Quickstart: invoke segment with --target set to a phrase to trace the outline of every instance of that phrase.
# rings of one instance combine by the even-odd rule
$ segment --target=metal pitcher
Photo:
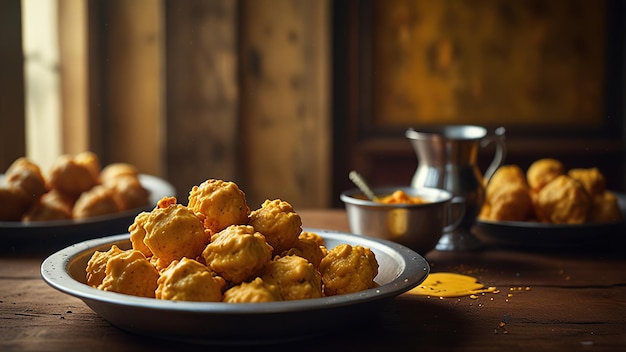
[[[485,200],[485,190],[484,185],[503,162],[506,154],[505,137],[505,128],[498,127],[493,135],[488,135],[487,129],[483,127],[470,125],[445,125],[428,127],[418,130],[410,127],[404,135],[409,139],[418,158],[418,166],[410,185],[415,188],[426,187],[445,189],[453,194],[455,198],[461,198],[465,204],[465,215],[459,227],[450,233],[444,233],[436,246],[437,250],[472,250],[481,246],[481,242],[471,234],[471,229]],[[477,163],[478,151],[492,142],[496,143],[495,155],[484,175],[480,171]]]

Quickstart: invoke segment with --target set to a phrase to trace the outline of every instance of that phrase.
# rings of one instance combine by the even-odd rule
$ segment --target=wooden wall
[[[243,1],[166,1],[165,13],[167,33],[166,38],[166,162],[167,178],[176,185],[181,198],[195,185],[210,177],[236,181],[245,192],[252,208],[257,207],[267,198],[283,198],[298,207],[323,207],[329,204],[330,167],[329,100],[328,7],[326,1],[267,0]]]
[[[275,0],[250,0],[241,2],[241,40],[240,44],[241,106],[240,133],[237,140],[241,149],[240,167],[243,184],[256,207],[265,199],[280,198],[293,202],[300,207],[317,207],[329,204],[330,179],[330,95],[329,76],[330,72],[328,7],[325,1]]]
[[[335,140],[333,193],[337,194],[352,184],[340,175],[357,168],[374,185],[408,185],[418,165],[418,160],[404,134],[407,128],[439,123],[480,124],[493,131],[500,126],[506,127],[507,164],[516,164],[525,169],[538,158],[550,157],[562,160],[567,168],[597,167],[605,174],[609,188],[623,192],[626,188],[626,123],[624,97],[626,79],[624,21],[626,12],[624,2],[619,0],[589,1],[555,1],[548,4],[525,0],[512,2],[493,0],[478,1],[469,5],[465,2],[434,2],[426,0],[348,0],[333,3],[334,126]],[[494,152],[488,149],[478,155],[482,172],[489,164]],[[342,206],[336,199],[333,205]]]
[[[251,208],[256,208],[267,198],[283,198],[298,208],[326,207],[330,202],[330,105],[329,2],[314,0],[138,0],[134,1],[112,0],[54,0],[59,4],[63,115],[62,137],[64,153],[75,153],[81,148],[92,150],[100,156],[103,165],[113,162],[131,162],[142,172],[165,178],[175,186],[179,202],[186,204],[189,190],[210,177],[235,181],[246,193]],[[11,45],[3,45],[0,66],[0,99],[10,98],[10,105],[2,104],[0,167],[3,171],[13,159],[25,154],[23,104],[21,84],[20,11],[20,0],[9,0],[0,4],[0,38],[8,37]],[[84,27],[82,34],[74,31]]]
[[[239,163],[237,129],[239,125],[238,107],[240,102],[240,91],[237,70],[238,1],[211,1],[193,0],[189,1],[166,1],[164,16],[166,25],[166,109],[164,161],[168,178],[178,189],[180,202],[184,202],[191,187],[209,178],[240,181],[237,172]]]
[[[351,168],[361,171],[375,184],[408,183],[418,163],[400,128],[393,130],[362,125],[367,114],[369,82],[363,80],[363,65],[368,63],[370,45],[361,35],[358,11],[368,0],[337,1],[321,0],[95,0],[50,0],[59,2],[61,61],[65,126],[61,129],[64,152],[76,152],[82,145],[100,154],[103,164],[119,161],[135,163],[142,172],[165,178],[176,187],[180,203],[185,203],[190,187],[212,177],[236,181],[246,193],[253,209],[267,198],[284,198],[299,208],[342,206],[337,194],[352,186],[346,175]],[[615,37],[622,42],[606,55],[619,70],[607,76],[616,83],[607,92],[610,138],[582,133],[556,138],[547,132],[535,139],[532,128],[518,133],[508,128],[509,161],[528,165],[535,157],[550,156],[566,158],[571,166],[605,165],[611,170],[610,185],[623,191],[626,169],[623,108],[624,76],[623,35]],[[0,0],[0,169],[4,170],[12,160],[26,153],[21,43],[20,0]],[[623,32],[623,21],[614,21],[617,27],[607,31],[609,36]],[[86,37],[78,35],[72,30],[85,26]],[[607,9],[623,17],[623,6],[616,10]],[[483,168],[491,155],[486,154],[481,161]],[[620,0],[608,0],[607,4],[621,4]]]
[[[0,167],[3,171],[12,161],[21,156],[25,155],[26,150],[25,131],[24,79],[23,72],[23,60],[21,26],[22,26],[20,0],[8,0],[0,2]]]

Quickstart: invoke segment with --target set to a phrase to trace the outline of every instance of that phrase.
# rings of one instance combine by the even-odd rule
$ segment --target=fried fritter
[[[113,191],[102,185],[97,185],[92,188],[80,194],[74,205],[72,212],[73,218],[78,219],[82,219],[90,217],[115,213],[120,211],[120,206],[114,195]]]
[[[25,191],[17,187],[6,185],[0,185],[0,221],[20,221],[24,213],[26,212],[30,205],[29,197],[26,195]]]
[[[307,260],[301,257],[293,255],[274,258],[267,266],[262,276],[263,280],[268,283],[276,285],[279,289],[283,300],[294,300],[316,298],[322,297],[322,284],[320,274],[313,265]]]
[[[378,286],[374,280],[378,273],[378,263],[374,253],[368,248],[360,246],[354,246],[347,244],[341,244],[334,248],[329,250],[328,254],[322,259],[319,268],[324,286],[324,293],[328,296],[350,293],[372,288]]]
[[[55,188],[61,192],[71,196],[77,198],[84,192],[89,190],[99,183],[98,177],[93,174],[93,166],[88,163],[77,161],[70,155],[62,155],[57,158],[53,164],[48,179],[51,188]]]
[[[247,225],[232,225],[215,234],[211,237],[211,241],[202,252],[202,256],[208,266],[219,275],[223,277],[230,282],[236,284],[246,281],[256,276],[259,272],[271,259],[272,248],[266,241],[265,237],[251,226]]]
[[[224,293],[223,302],[230,303],[251,303],[268,302],[281,301],[282,299],[279,289],[276,285],[265,283],[262,278],[258,277],[249,282],[244,282],[230,288]]]
[[[84,167],[90,171],[92,177],[97,181],[99,177],[101,171],[101,167],[100,162],[98,156],[94,153],[89,151],[85,151],[77,154],[73,158],[76,163]]]
[[[10,187],[18,188],[22,190],[22,193],[25,198],[24,201],[30,206],[40,198],[48,189],[45,179],[39,167],[27,158],[22,157],[13,162],[6,171],[3,182]]]
[[[278,255],[284,251],[288,250],[297,244],[298,237],[302,231],[301,227],[302,223],[300,216],[294,210],[291,204],[285,201],[278,199],[273,200],[266,200],[260,208],[251,212],[248,223],[265,236],[268,243],[272,246],[274,250],[273,254]]]
[[[172,197],[165,197],[159,201],[156,208],[151,211],[149,216],[143,227],[146,233],[143,241],[157,259],[157,266],[160,270],[166,267],[174,260],[179,260],[186,257],[195,259],[201,254],[208,240],[203,228],[202,221],[188,208],[180,204],[176,204],[176,198]]]
[[[106,263],[105,276],[98,288],[105,291],[109,291],[143,297],[154,298],[159,274],[155,267],[151,264],[141,252],[131,249],[111,256]]]
[[[532,213],[532,203],[530,195],[530,190],[527,184],[524,173],[518,165],[504,165],[497,169],[487,185],[485,193],[485,202],[479,214],[479,218],[484,220],[499,221],[523,221],[528,219]]]
[[[42,195],[39,200],[32,205],[22,218],[23,221],[40,221],[63,220],[71,219],[73,216],[72,212],[74,203],[70,197],[57,191],[54,189]]]
[[[510,184],[527,185],[524,173],[520,167],[516,165],[503,165],[496,170],[489,181],[486,187],[486,199],[489,199],[492,194],[498,192],[498,190],[505,186]]]
[[[588,219],[589,222],[594,222],[598,223],[603,222],[613,222],[622,220],[622,215],[617,198],[614,193],[606,190],[592,197],[592,204],[589,212]]]
[[[323,247],[325,246],[325,242],[323,238],[318,234],[313,232],[305,231],[304,231],[299,234],[298,238],[301,239],[306,239],[314,241],[318,246]]]
[[[146,257],[150,257],[153,255],[150,249],[144,242],[146,235],[145,225],[150,217],[150,212],[140,212],[135,218],[133,223],[129,226],[128,230],[130,234],[130,239],[133,249],[141,251]]]
[[[112,190],[113,194],[121,208],[120,210],[126,210],[144,207],[149,204],[150,194],[146,187],[145,189],[138,178],[130,175],[120,175],[112,179],[108,179],[103,185]]]
[[[128,176],[137,177],[139,176],[139,172],[135,166],[131,164],[125,163],[111,163],[103,168],[100,173],[99,177],[101,182],[105,183],[114,179],[120,176]]]
[[[204,226],[213,233],[216,233],[231,225],[239,225],[247,223],[250,210],[246,201],[245,195],[234,182],[230,182],[214,179],[210,179],[197,186],[193,186],[189,194],[188,201],[188,207],[195,212],[204,215]]]
[[[565,169],[563,164],[558,160],[550,158],[543,158],[532,163],[527,170],[526,177],[528,184],[533,191],[538,191],[557,177],[561,175],[565,174]]]
[[[110,249],[106,252],[95,251],[89,260],[86,269],[86,277],[88,286],[97,287],[101,284],[103,280],[106,275],[106,266],[109,259],[114,256],[123,252],[118,246],[112,245]]]
[[[313,239],[301,236],[300,236],[297,241],[295,245],[290,249],[282,253],[281,256],[292,255],[296,255],[305,258],[317,268],[319,265],[322,259],[326,254],[326,248],[317,244]]]
[[[606,183],[604,176],[599,170],[598,168],[590,168],[586,169],[582,168],[576,168],[568,171],[568,175],[573,178],[580,182],[588,193],[592,198],[597,195],[601,195],[605,191]]]
[[[495,221],[523,221],[528,220],[533,213],[533,206],[529,190],[526,184],[514,183],[504,184],[498,188],[491,191],[487,201],[489,206],[484,208],[484,210],[480,215],[483,219]]]
[[[215,275],[204,265],[195,260],[184,257],[179,261],[175,260],[161,273],[157,282],[158,286],[155,292],[155,297],[159,299],[181,301],[214,302],[218,302],[222,300],[222,290],[226,283],[224,279]]]
[[[536,212],[540,221],[545,222],[559,224],[580,224],[585,222],[591,205],[591,200],[581,183],[566,175],[560,175],[544,186],[537,194],[535,206]]]

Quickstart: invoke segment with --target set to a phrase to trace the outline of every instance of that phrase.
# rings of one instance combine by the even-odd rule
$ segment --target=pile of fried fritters
[[[606,189],[606,183],[604,175],[596,168],[578,168],[566,170],[562,162],[552,158],[543,158],[531,163],[525,174],[518,165],[504,165],[497,170],[487,184],[485,202],[479,215],[479,220],[494,221],[531,221],[544,223],[563,224],[601,223],[620,221],[622,217],[617,198],[614,193]]]
[[[374,280],[378,272],[378,263],[373,252],[369,248],[356,245],[341,244],[331,249],[326,249],[323,237],[315,233],[303,231],[301,218],[287,201],[279,199],[267,200],[257,209],[250,211],[244,193],[234,182],[215,179],[209,179],[190,190],[187,205],[179,204],[175,197],[163,197],[152,211],[138,214],[129,229],[132,248],[123,250],[114,245],[106,252],[95,251],[88,263],[86,270],[87,284],[101,290],[164,300],[245,303],[309,299],[355,292],[378,286]]]
[[[49,173],[44,174],[36,163],[24,157],[19,158],[12,163],[6,171],[0,186],[0,221],[45,221],[88,218],[142,207],[149,205],[149,191],[140,183],[138,170],[132,165],[125,163],[112,163],[102,169],[97,154],[90,152],[82,152],[75,155],[61,155],[54,162]]]

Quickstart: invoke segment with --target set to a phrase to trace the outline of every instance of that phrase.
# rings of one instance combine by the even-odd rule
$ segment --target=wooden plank
[[[23,34],[25,90],[26,134],[26,155],[41,167],[44,172],[48,171],[57,157],[62,153],[61,116],[61,103],[58,34],[58,1],[23,1],[22,5],[23,9]]]
[[[237,132],[238,122],[239,86],[237,80],[237,20],[238,2],[229,0],[207,1],[197,0],[180,2],[167,0],[165,4],[166,29],[167,113],[166,132],[168,180],[176,187],[180,202],[186,203],[188,193],[191,188],[209,178],[217,178],[238,182],[236,172],[239,161],[237,155],[240,139]]]
[[[61,65],[60,70],[62,126],[61,130],[62,136],[62,149],[64,153],[76,154],[83,151],[90,150],[89,143],[89,102],[88,69],[88,16],[86,0],[59,0],[59,60]]]
[[[241,149],[241,162],[243,182],[251,207],[258,207],[266,199],[281,198],[288,201],[297,208],[323,207],[329,205],[330,150],[329,83],[328,33],[329,19],[328,1],[270,0],[242,1],[241,20],[241,79],[242,85],[241,124],[242,128]]]
[[[358,347],[361,351],[377,351],[403,347],[407,348],[415,346],[424,349],[440,349],[460,351],[507,350],[516,345],[518,351],[532,348],[539,350],[569,350],[589,346],[611,350],[622,350],[624,345],[623,329],[626,322],[626,307],[620,300],[626,293],[626,287],[588,288],[564,290],[560,288],[542,288],[507,298],[504,292],[475,299],[468,297],[445,299],[404,294],[388,303],[380,313],[369,320],[349,326],[340,332],[304,340],[298,347],[300,351],[342,350]],[[146,337],[123,331],[108,323],[79,300],[52,288],[39,279],[4,279],[0,294],[0,317],[11,324],[0,324],[0,350],[64,350],[92,345],[94,341],[98,341],[98,348],[106,350],[166,351],[178,348],[192,349],[198,346],[184,341],[175,342],[153,337]],[[276,345],[254,346],[258,351],[275,351]]]
[[[116,0],[104,2],[105,18],[101,24],[104,43],[103,73],[101,77],[103,86],[103,128],[105,151],[104,162],[129,162],[137,166],[140,172],[159,176],[163,174],[162,167],[162,128],[163,108],[162,91],[164,82],[162,53],[163,47],[163,30],[161,2],[156,0],[144,0],[130,1]]]
[[[25,155],[25,118],[24,95],[24,80],[22,42],[22,14],[20,0],[7,0],[0,2],[0,47],[0,94],[0,172],[2,172],[17,158]]]

